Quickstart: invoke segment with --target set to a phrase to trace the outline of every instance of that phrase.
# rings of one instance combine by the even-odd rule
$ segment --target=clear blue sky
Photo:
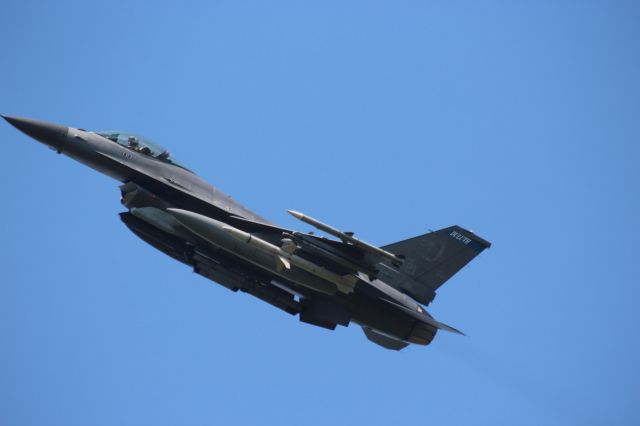
[[[0,173],[2,234],[0,280],[0,425],[400,425],[569,425],[640,425],[640,331],[638,260],[640,198],[640,7],[637,1],[478,1],[174,2],[58,2],[6,1],[0,11],[0,113],[43,119],[86,129],[122,129],[141,133],[170,148],[179,159],[227,193],[279,224],[309,230],[286,214],[286,209],[301,210],[380,245],[454,224],[470,228],[495,244],[443,287],[429,310],[435,317],[468,333],[468,338],[441,333],[431,346],[390,353],[368,342],[357,325],[331,332],[308,325],[246,295],[229,292],[142,243],[121,224],[118,183],[36,143],[0,122]]]

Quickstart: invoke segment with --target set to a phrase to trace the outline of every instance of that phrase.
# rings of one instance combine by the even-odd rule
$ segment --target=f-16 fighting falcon
[[[458,330],[434,319],[423,307],[432,302],[438,288],[481,252],[490,246],[489,242],[458,226],[454,226],[380,247],[373,245],[297,211],[288,211],[292,216],[335,238],[327,238],[280,227],[255,214],[206,182],[176,160],[168,151],[137,135],[118,131],[88,131],[32,119],[3,116],[15,128],[55,150],[120,181],[121,201],[127,210],[120,214],[120,219],[138,237],[169,256],[191,267],[197,273],[235,292],[239,290],[252,295],[292,315],[299,315],[300,321],[333,330],[338,325],[347,326],[351,321],[361,326],[369,340],[388,349],[399,350],[411,344],[428,345],[439,329],[461,334]]]

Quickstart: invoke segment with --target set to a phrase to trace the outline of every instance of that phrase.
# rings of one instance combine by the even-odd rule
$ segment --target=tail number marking
[[[452,231],[449,235],[454,238],[460,241],[466,245],[468,245],[472,240],[469,238],[455,231]]]

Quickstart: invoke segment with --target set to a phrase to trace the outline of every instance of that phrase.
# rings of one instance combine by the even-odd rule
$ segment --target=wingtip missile
[[[296,218],[342,240],[342,241],[359,247],[364,250],[387,259],[394,263],[395,265],[399,265],[403,263],[404,259],[392,253],[354,237],[354,232],[344,232],[337,229],[302,213],[292,210],[288,210],[289,213]]]
[[[293,210],[288,210],[286,211],[297,219],[302,220],[304,219],[305,215],[297,211]]]

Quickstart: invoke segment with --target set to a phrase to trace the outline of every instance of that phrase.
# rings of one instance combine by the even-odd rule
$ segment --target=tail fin
[[[489,242],[458,226],[454,226],[384,246],[383,249],[405,257],[405,261],[398,269],[384,268],[380,271],[380,278],[392,286],[403,292],[408,294],[420,302],[426,304],[430,303],[435,296],[435,291],[446,281],[485,249],[491,246]]]

